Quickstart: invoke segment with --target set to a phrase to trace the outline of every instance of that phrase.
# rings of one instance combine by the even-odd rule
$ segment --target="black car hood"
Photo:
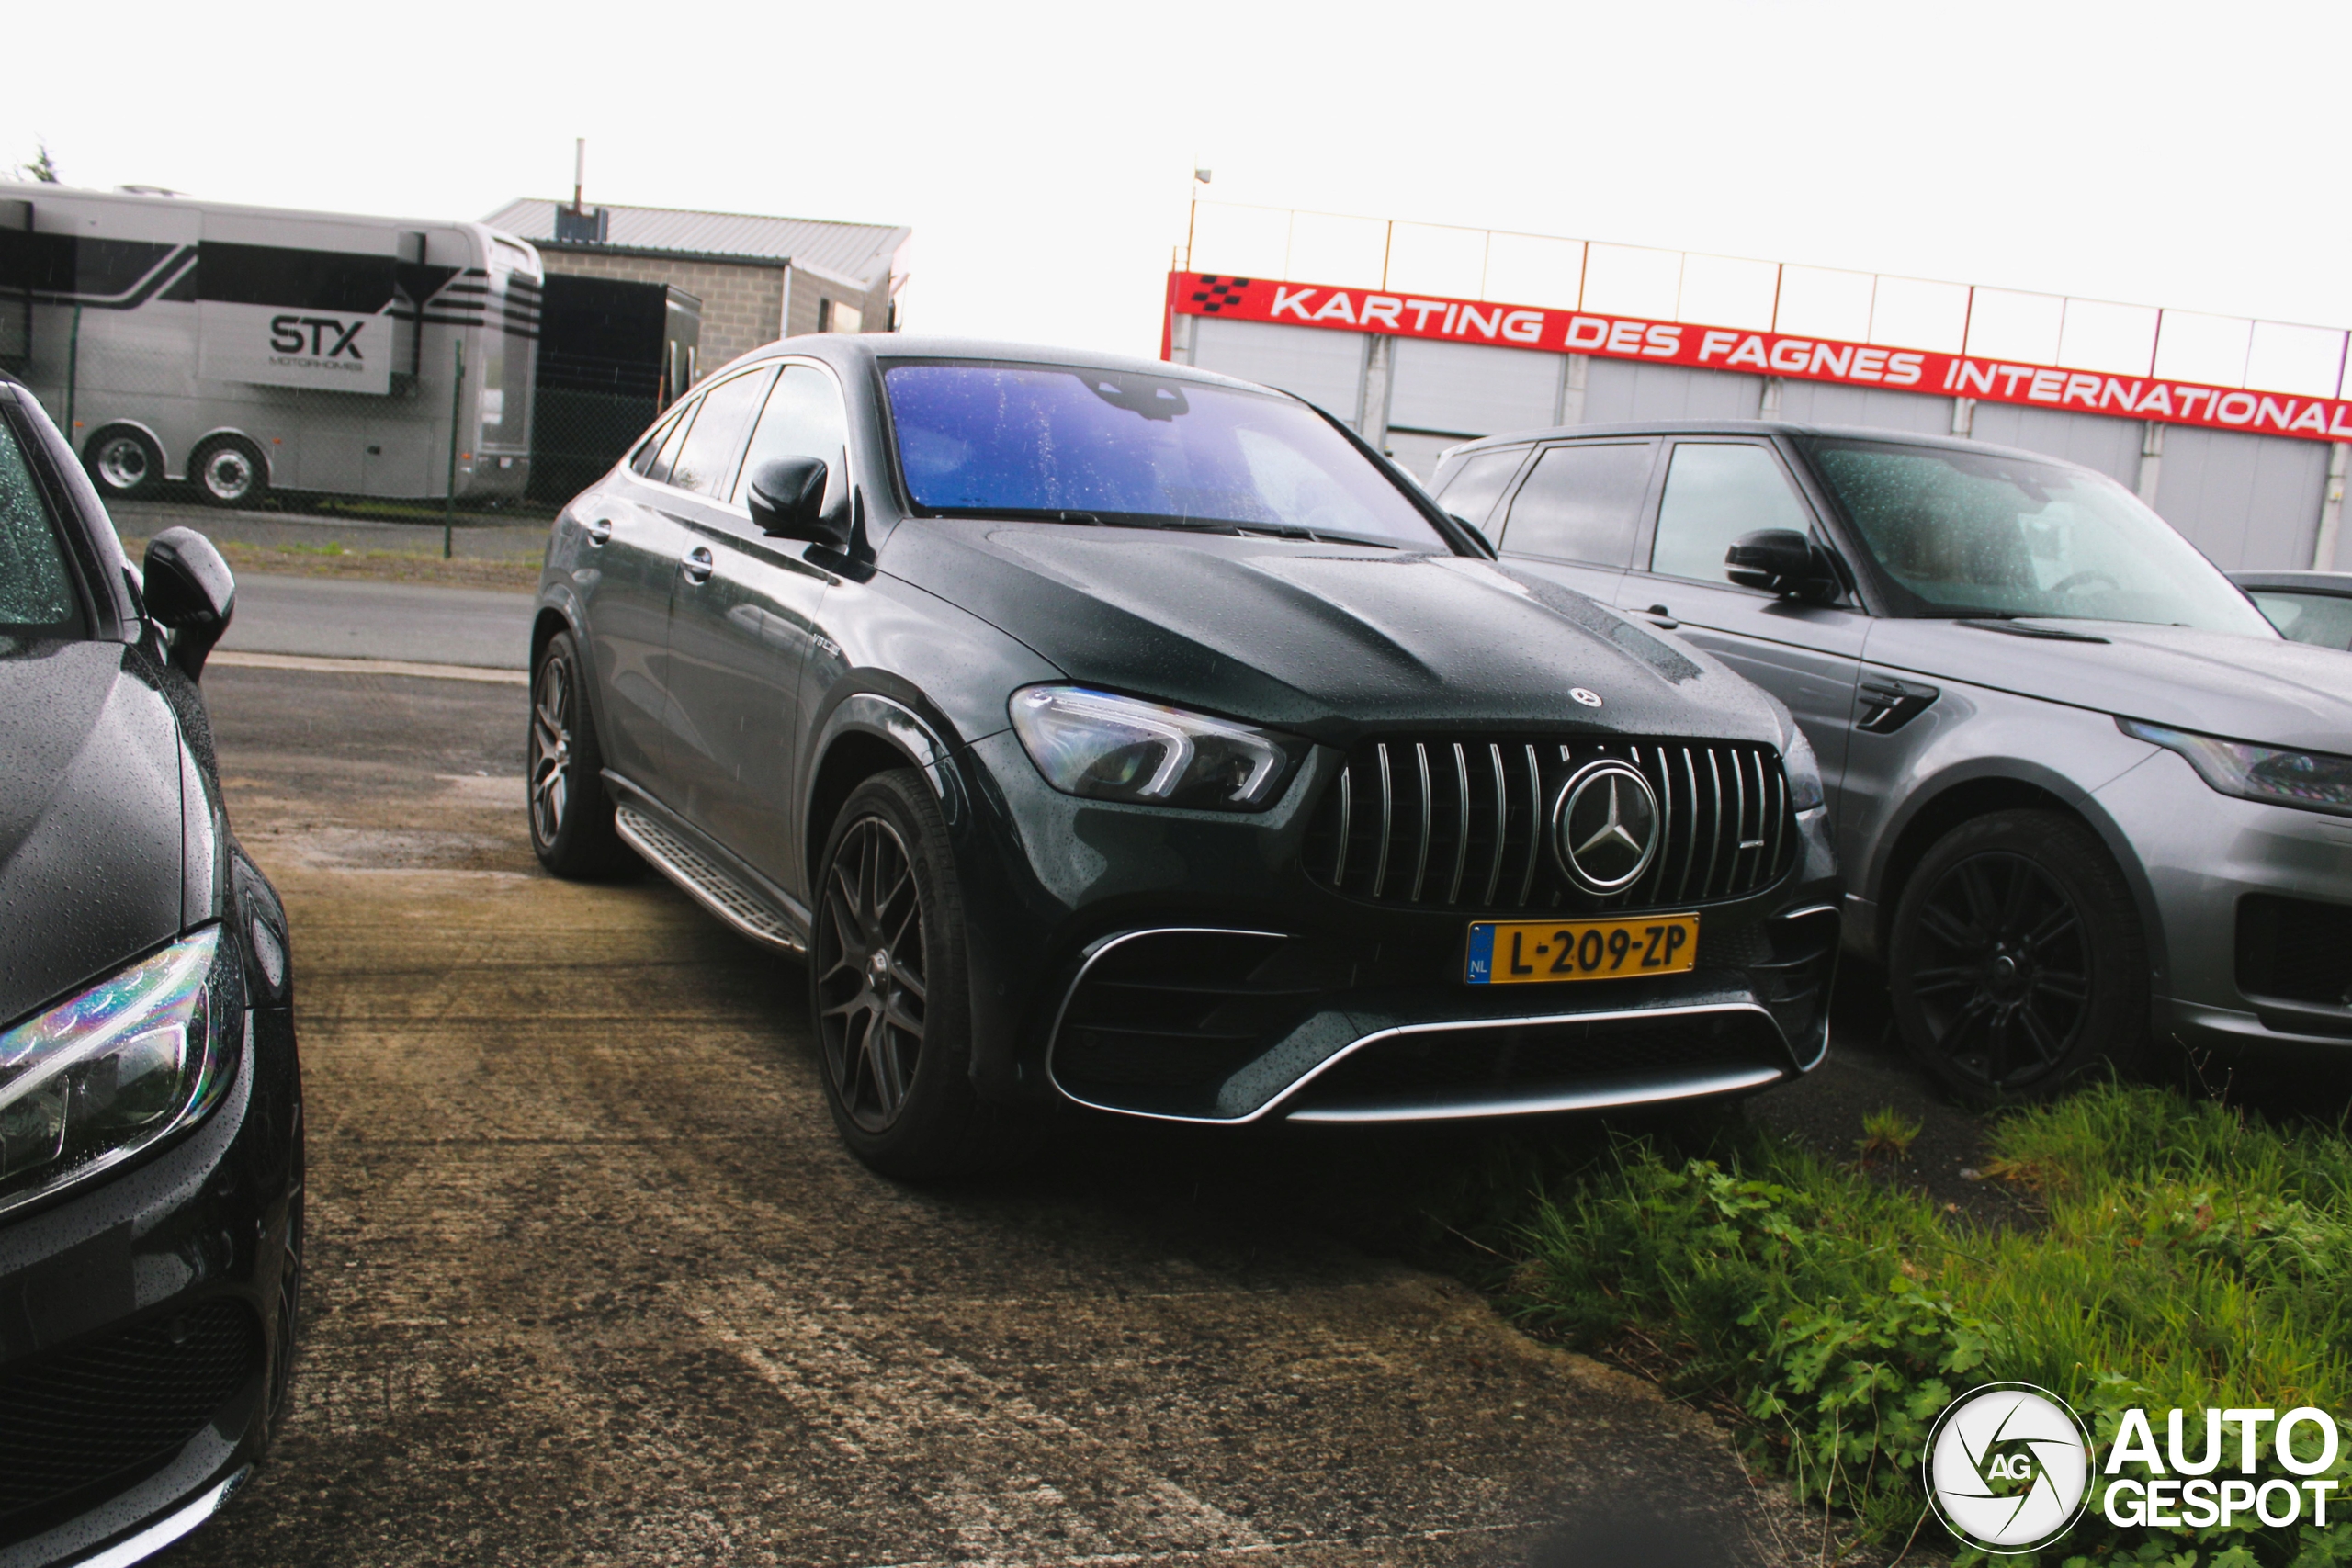
[[[184,923],[182,764],[179,728],[163,694],[133,672],[134,650],[112,642],[18,643],[0,637],[0,1026],[6,1026],[177,934]]]
[[[1340,744],[1367,729],[1538,727],[1664,736],[1781,740],[1771,701],[1704,655],[1658,637],[1579,594],[1496,563],[1447,556],[1258,538],[1054,525],[915,519],[893,530],[882,569],[990,622],[1079,682],[1253,720]],[[1578,686],[1602,698],[1597,709],[1569,695]]]

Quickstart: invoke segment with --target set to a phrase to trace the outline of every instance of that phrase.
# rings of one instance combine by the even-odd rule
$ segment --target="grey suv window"
[[[1492,509],[1524,457],[1525,447],[1475,454],[1452,466],[1434,494],[1446,511],[1483,528]]]
[[[1650,442],[1567,445],[1545,450],[1512,501],[1503,537],[1512,553],[1613,568],[1629,565],[1639,515],[1650,475],[1653,451]]]
[[[1725,583],[1724,553],[1742,535],[1770,528],[1808,532],[1812,520],[1772,451],[1759,445],[1683,442],[1676,446],[1660,508],[1650,569],[1659,574]]]
[[[676,487],[720,500],[726,497],[752,422],[758,410],[771,373],[763,370],[729,378],[705,393],[700,409],[673,464],[669,482]]]

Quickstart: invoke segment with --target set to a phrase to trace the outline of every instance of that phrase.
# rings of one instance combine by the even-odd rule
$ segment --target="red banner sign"
[[[1780,333],[1566,310],[1180,272],[1170,276],[1171,310],[1183,314],[1557,352],[1829,382],[2317,440],[2352,440],[2352,402],[2007,362],[1983,356],[1885,347]]]

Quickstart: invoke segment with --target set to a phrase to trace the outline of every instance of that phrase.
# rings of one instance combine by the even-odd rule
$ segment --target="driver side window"
[[[1660,507],[1649,570],[1657,574],[1727,584],[1724,553],[1741,536],[1760,530],[1785,529],[1805,534],[1813,520],[1771,450],[1753,444],[1681,442],[1675,447]]]
[[[838,389],[828,373],[808,365],[787,365],[766,400],[736,479],[732,500],[743,505],[751,479],[763,463],[786,457],[813,457],[824,462],[828,468],[824,510],[829,515],[846,495],[850,479],[847,470],[845,415]]]

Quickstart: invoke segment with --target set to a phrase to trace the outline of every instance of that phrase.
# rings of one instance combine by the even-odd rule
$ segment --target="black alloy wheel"
[[[134,426],[112,425],[100,429],[85,446],[85,468],[103,496],[109,500],[131,498],[153,493],[164,478],[164,458],[155,441]]]
[[[944,817],[923,773],[907,769],[875,774],[851,792],[831,830],[817,885],[809,961],[811,1012],[819,1036],[822,1087],[840,1134],[854,1154],[883,1174],[911,1180],[1010,1164],[1026,1149],[1031,1122],[1014,1110],[981,1101],[972,1084],[964,910]]]
[[[920,1064],[924,1038],[927,989],[922,897],[905,843],[890,822],[876,813],[854,820],[839,846],[824,892],[818,977],[827,1070],[842,1111],[863,1133],[882,1134],[899,1117]]]
[[[221,506],[248,506],[257,503],[268,491],[266,466],[259,449],[239,436],[219,436],[201,443],[190,457],[188,476],[204,500]]]
[[[2149,980],[2136,911],[2121,877],[2102,845],[2079,820],[2054,811],[2016,809],[1964,822],[1931,847],[1905,886],[1891,930],[1889,969],[1895,1022],[1912,1054],[1946,1090],[1967,1104],[1984,1105],[2047,1098],[2101,1062],[2121,1070],[2136,1065],[2144,1048]]]
[[[584,688],[585,671],[571,634],[559,631],[540,650],[532,677],[532,709],[526,748],[527,807],[534,851],[551,873],[570,879],[606,875],[626,865],[628,852],[615,830],[613,805],[602,780],[601,755]]]

